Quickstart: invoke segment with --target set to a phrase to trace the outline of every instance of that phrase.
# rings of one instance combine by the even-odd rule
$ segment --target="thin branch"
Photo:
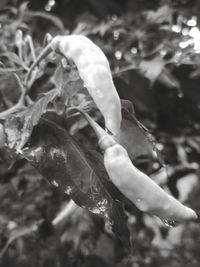
[[[10,237],[3,248],[0,252],[0,258],[4,255],[7,250],[12,243],[19,238],[23,237],[24,236],[32,234],[32,233],[37,231],[39,226],[43,221],[44,220],[40,220],[33,224],[31,226],[24,229],[20,231],[17,231],[16,234],[12,234],[14,235]]]
[[[78,208],[80,207],[71,199],[58,214],[54,219],[53,218],[52,224],[54,227],[58,225],[65,220],[74,213],[74,211]]]
[[[33,43],[32,37],[29,35],[27,35],[26,38],[26,40],[29,46],[32,58],[34,62],[36,61],[36,57],[35,50]]]
[[[112,76],[115,77],[120,75],[124,73],[125,72],[132,70],[139,69],[134,65],[133,64],[122,68],[121,68],[118,70],[112,72]]]
[[[31,65],[29,70],[26,75],[25,80],[25,85],[27,85],[31,75],[34,70],[43,59],[52,52],[51,46],[49,43],[42,51],[41,53],[33,64]]]
[[[12,243],[19,238],[29,235],[37,231],[38,231],[39,227],[44,221],[43,219],[38,221],[37,222],[32,224],[31,226],[24,229],[20,231],[18,231],[10,237],[6,243],[3,248],[0,252],[0,258],[4,255],[7,250]],[[79,207],[80,206],[77,206],[73,200],[70,200],[65,206],[58,214],[53,220],[51,224],[52,224],[52,226],[56,228],[59,224],[71,216]]]
[[[23,41],[23,34],[21,30],[18,30],[16,34],[16,47],[17,45],[20,60],[23,62],[23,55],[22,51],[23,51],[22,47]]]

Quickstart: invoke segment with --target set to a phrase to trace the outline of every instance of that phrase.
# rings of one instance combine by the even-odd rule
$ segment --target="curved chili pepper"
[[[51,46],[53,50],[61,52],[64,56],[73,60],[77,67],[80,76],[84,82],[85,85],[97,106],[103,115],[104,116],[106,128],[114,134],[118,134],[121,124],[121,103],[112,79],[109,63],[107,59],[102,50],[89,39],[82,35],[70,35],[68,36],[58,36],[53,39],[51,43]]]
[[[106,149],[104,155],[104,161],[105,167],[108,173],[110,178],[119,190],[129,199],[136,205],[139,210],[158,216],[161,220],[174,221],[179,222],[192,219],[197,219],[197,214],[191,209],[182,204],[172,196],[168,194],[150,178],[134,166],[131,161],[126,150],[121,146],[121,145],[117,144],[113,146]]]
[[[104,151],[104,164],[107,172],[110,178],[115,185],[121,192],[123,194],[136,205],[139,210],[158,216],[161,220],[171,222],[181,222],[198,218],[196,212],[190,208],[184,205],[173,197],[168,194],[149,177],[134,166],[131,161],[125,148],[118,144],[116,142],[113,137],[105,132],[88,114],[84,114],[85,117],[94,130],[97,135],[99,139],[99,144],[100,148]]]
[[[109,63],[105,55],[102,50],[89,39],[82,35],[70,35],[68,36],[56,36],[43,51],[38,58],[31,67],[27,76],[27,80],[31,72],[47,54],[49,54],[52,50],[63,55],[64,56],[73,60],[77,67],[79,74],[83,81],[88,91],[92,97],[95,103],[101,112],[105,120],[105,125],[107,129],[115,135],[119,132],[121,124],[121,106],[120,99],[117,92],[113,82],[110,68]]]

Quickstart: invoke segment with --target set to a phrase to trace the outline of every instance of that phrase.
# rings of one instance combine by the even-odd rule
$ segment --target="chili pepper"
[[[126,151],[121,145],[117,144],[113,146],[106,149],[104,156],[104,161],[105,167],[108,173],[110,178],[119,190],[129,199],[136,205],[139,210],[155,215],[159,217],[163,220],[180,222],[186,220],[193,219],[197,219],[197,214],[191,209],[182,204],[177,200],[167,193],[152,180],[146,175],[135,167],[132,163]]]
[[[115,135],[118,133],[121,125],[121,105],[120,100],[112,79],[109,63],[105,55],[102,50],[89,39],[87,37],[80,35],[70,35],[68,36],[56,36],[43,51],[39,56],[37,60],[31,67],[27,77],[31,74],[30,73],[48,53],[50,53],[52,50],[59,53],[68,58],[72,59],[76,65],[80,76],[84,83],[88,91],[92,97],[95,103],[101,112],[105,120],[105,125],[107,129]]]
[[[182,222],[188,220],[197,219],[198,217],[195,211],[188,207],[184,205],[173,197],[168,194],[149,177],[134,166],[131,161],[125,148],[124,148],[115,141],[113,137],[104,131],[89,115],[85,113],[84,115],[87,120],[94,130],[97,135],[99,139],[99,144],[100,148],[104,151],[104,164],[107,172],[110,178],[115,185],[121,192],[123,194],[136,205],[138,209],[144,212],[154,215],[158,216],[162,220],[169,222]]]

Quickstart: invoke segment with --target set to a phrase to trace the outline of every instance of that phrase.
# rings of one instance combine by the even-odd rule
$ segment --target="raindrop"
[[[168,228],[172,228],[176,226],[176,222],[174,221],[166,220],[165,218],[164,222],[165,226],[170,227]]]
[[[107,128],[105,128],[106,133],[111,134],[109,135],[113,135],[113,133]]]

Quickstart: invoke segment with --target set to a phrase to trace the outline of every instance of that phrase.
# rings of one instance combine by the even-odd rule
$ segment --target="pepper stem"
[[[25,83],[26,85],[28,81],[32,72],[35,68],[36,67],[37,67],[40,62],[53,51],[51,45],[51,43],[49,44],[43,49],[41,53],[36,60],[31,66],[25,78]]]
[[[74,110],[80,112],[88,122],[90,126],[91,126],[95,133],[98,139],[98,143],[100,148],[104,151],[108,148],[115,145],[116,143],[116,142],[113,137],[109,134],[96,122],[95,122],[91,116],[80,108],[78,107],[72,107],[68,108],[67,112]]]

